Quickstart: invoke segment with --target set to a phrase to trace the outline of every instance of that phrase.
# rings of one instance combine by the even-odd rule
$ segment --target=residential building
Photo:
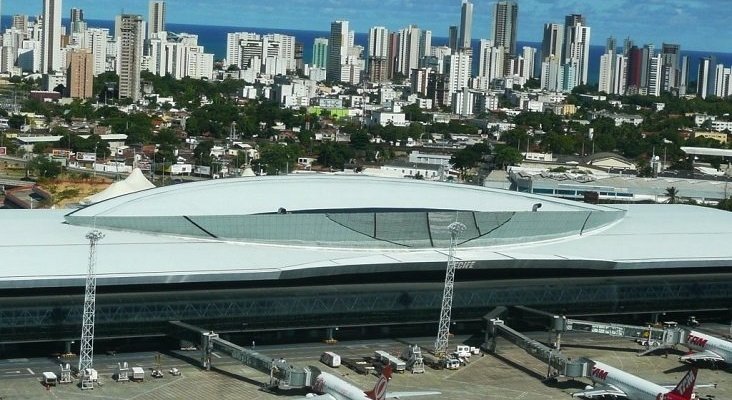
[[[427,30],[423,30],[414,25],[411,25],[399,31],[397,67],[396,71],[403,74],[408,77],[412,70],[418,68],[420,59],[425,56],[430,55],[431,49],[431,31]]]
[[[118,90],[120,99],[129,98],[135,102],[139,100],[141,96],[140,76],[144,33],[144,22],[141,15],[122,14],[116,17],[116,36],[119,48],[118,61],[118,65],[119,85]]]
[[[328,44],[328,52],[326,74],[328,80],[337,82],[342,81],[344,77],[342,75],[343,67],[346,63],[346,58],[348,54],[348,49],[351,42],[351,34],[348,21],[335,21],[331,23],[330,37]]]
[[[166,1],[158,1],[150,0],[148,7],[148,15],[147,38],[151,38],[153,34],[160,32],[166,31]]]
[[[574,14],[566,17],[565,24],[565,30],[563,63],[569,63],[573,60],[576,64],[577,70],[577,74],[574,85],[586,85],[588,81],[591,31],[590,27],[586,26],[586,22],[583,16]]]
[[[93,73],[95,77],[107,71],[107,47],[110,37],[109,29],[103,28],[89,28],[84,31],[82,39],[81,48],[87,49],[91,52],[93,60]]]
[[[227,42],[227,62],[242,70],[251,70],[257,73],[264,73],[274,75],[283,75],[296,69],[295,52],[295,37],[281,34],[270,34],[262,35],[246,32],[228,33]]]
[[[673,92],[678,93],[680,86],[682,86],[681,67],[681,52],[680,45],[676,44],[662,43],[661,54],[663,64],[662,75],[662,90],[666,92]]]
[[[553,56],[559,58],[561,57],[564,50],[563,42],[564,40],[564,27],[562,24],[550,23],[544,24],[544,33],[542,42],[541,57],[542,62],[548,58]]]
[[[313,46],[312,62],[312,66],[318,68],[326,68],[327,64],[328,50],[328,38],[315,38]]]
[[[473,5],[471,1],[467,0],[463,0],[461,8],[461,20],[457,46],[459,50],[470,50],[472,47],[472,32],[473,10]]]
[[[468,87],[468,83],[471,75],[471,69],[472,59],[471,55],[465,52],[460,52],[448,56],[448,64],[449,68],[448,75],[448,99],[452,100],[453,94],[462,90],[463,88]]]
[[[512,0],[502,0],[496,2],[493,7],[492,24],[490,38],[495,47],[502,47],[506,52],[512,56],[516,55],[516,48],[518,19],[518,5],[516,1]]]
[[[92,53],[87,50],[75,50],[70,52],[68,57],[67,82],[67,89],[69,97],[76,99],[87,99],[93,97],[93,88],[94,66]]]
[[[478,78],[481,83],[479,84],[479,88],[484,89],[489,89],[494,81],[497,79],[503,78],[503,74],[505,51],[503,47],[493,45],[493,41],[482,39],[480,41],[479,64]]]
[[[42,73],[49,74],[54,72],[61,71],[62,66],[61,45],[61,24],[62,0],[43,0],[44,7],[42,25],[42,32],[43,36],[42,43]]]
[[[84,18],[83,10],[78,8],[71,8],[70,13],[70,32],[74,34],[78,34],[83,32],[86,28],[86,24]]]
[[[451,26],[449,27],[448,36],[448,47],[454,52],[458,50],[458,42],[459,30],[458,26]]]
[[[388,29],[382,26],[375,26],[370,29],[369,36],[367,59],[367,67],[369,80],[372,82],[383,82],[389,79],[388,75],[389,39],[389,33]]]
[[[714,57],[704,57],[699,60],[699,63],[697,79],[697,96],[698,96],[704,99],[708,96],[714,94],[714,90],[709,90],[714,84],[716,80],[713,76],[715,72],[716,60]]]

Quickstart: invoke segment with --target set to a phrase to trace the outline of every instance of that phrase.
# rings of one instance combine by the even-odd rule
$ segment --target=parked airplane
[[[666,387],[653,383],[621,370],[600,362],[592,360],[588,360],[592,367],[590,378],[595,386],[589,386],[585,391],[573,393],[572,397],[582,397],[590,399],[608,396],[633,400],[690,400],[694,391],[698,368],[692,368],[675,387]]]
[[[723,362],[732,365],[732,342],[727,341],[722,339],[695,331],[689,331],[684,345],[689,348],[691,352],[679,358],[683,361],[706,361]]]
[[[307,395],[304,399],[331,400],[374,400],[399,399],[418,396],[437,395],[442,394],[439,392],[391,392],[387,393],[387,386],[392,374],[392,370],[391,366],[385,367],[376,384],[371,391],[365,392],[353,385],[327,372],[321,372],[317,367],[310,367],[316,377],[315,381],[311,387],[316,393]]]

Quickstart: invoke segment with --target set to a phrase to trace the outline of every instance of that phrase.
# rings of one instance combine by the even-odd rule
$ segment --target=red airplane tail
[[[382,370],[382,373],[373,390],[365,392],[368,398],[375,400],[386,400],[387,386],[388,382],[391,378],[392,374],[392,367],[389,365]]]
[[[665,396],[664,400],[691,400],[694,389],[698,371],[698,368],[692,368],[682,379],[674,389]]]

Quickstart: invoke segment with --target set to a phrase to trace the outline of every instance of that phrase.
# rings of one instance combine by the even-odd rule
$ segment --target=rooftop
[[[98,285],[112,285],[281,279],[347,273],[444,269],[449,238],[446,226],[457,219],[468,226],[457,254],[460,259],[476,261],[476,269],[511,268],[540,268],[555,264],[568,268],[630,269],[655,268],[724,267],[732,266],[732,249],[727,241],[732,235],[732,214],[709,208],[672,205],[622,205],[617,208],[596,206],[526,194],[461,185],[358,177],[309,177],[220,180],[158,188],[113,199],[77,211],[68,217],[85,216],[88,226],[69,224],[64,210],[5,210],[0,213],[0,223],[4,228],[0,288],[79,286],[83,284],[88,253],[86,234],[94,225],[107,236],[98,243]],[[176,231],[180,227],[199,227],[221,236]],[[138,226],[114,227],[117,217]],[[536,202],[544,204],[538,213],[529,211]],[[149,230],[161,224],[168,232],[156,232]],[[277,207],[286,207],[288,215],[277,214]],[[228,238],[243,233],[262,236]]]

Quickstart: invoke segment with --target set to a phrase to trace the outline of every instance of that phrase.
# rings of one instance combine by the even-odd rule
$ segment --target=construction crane
[[[96,245],[104,236],[99,230],[94,230],[85,235],[90,242],[88,265],[85,288],[81,341],[81,346],[79,360],[79,372],[82,376],[81,389],[93,389],[96,373],[93,369],[93,350],[95,319],[96,272]]]
[[[435,343],[435,355],[444,359],[447,355],[449,330],[451,319],[451,311],[453,299],[453,291],[456,266],[455,259],[455,250],[456,249],[458,236],[468,228],[460,222],[453,222],[448,227],[450,234],[450,243],[445,281],[442,302],[441,312],[437,337]]]

